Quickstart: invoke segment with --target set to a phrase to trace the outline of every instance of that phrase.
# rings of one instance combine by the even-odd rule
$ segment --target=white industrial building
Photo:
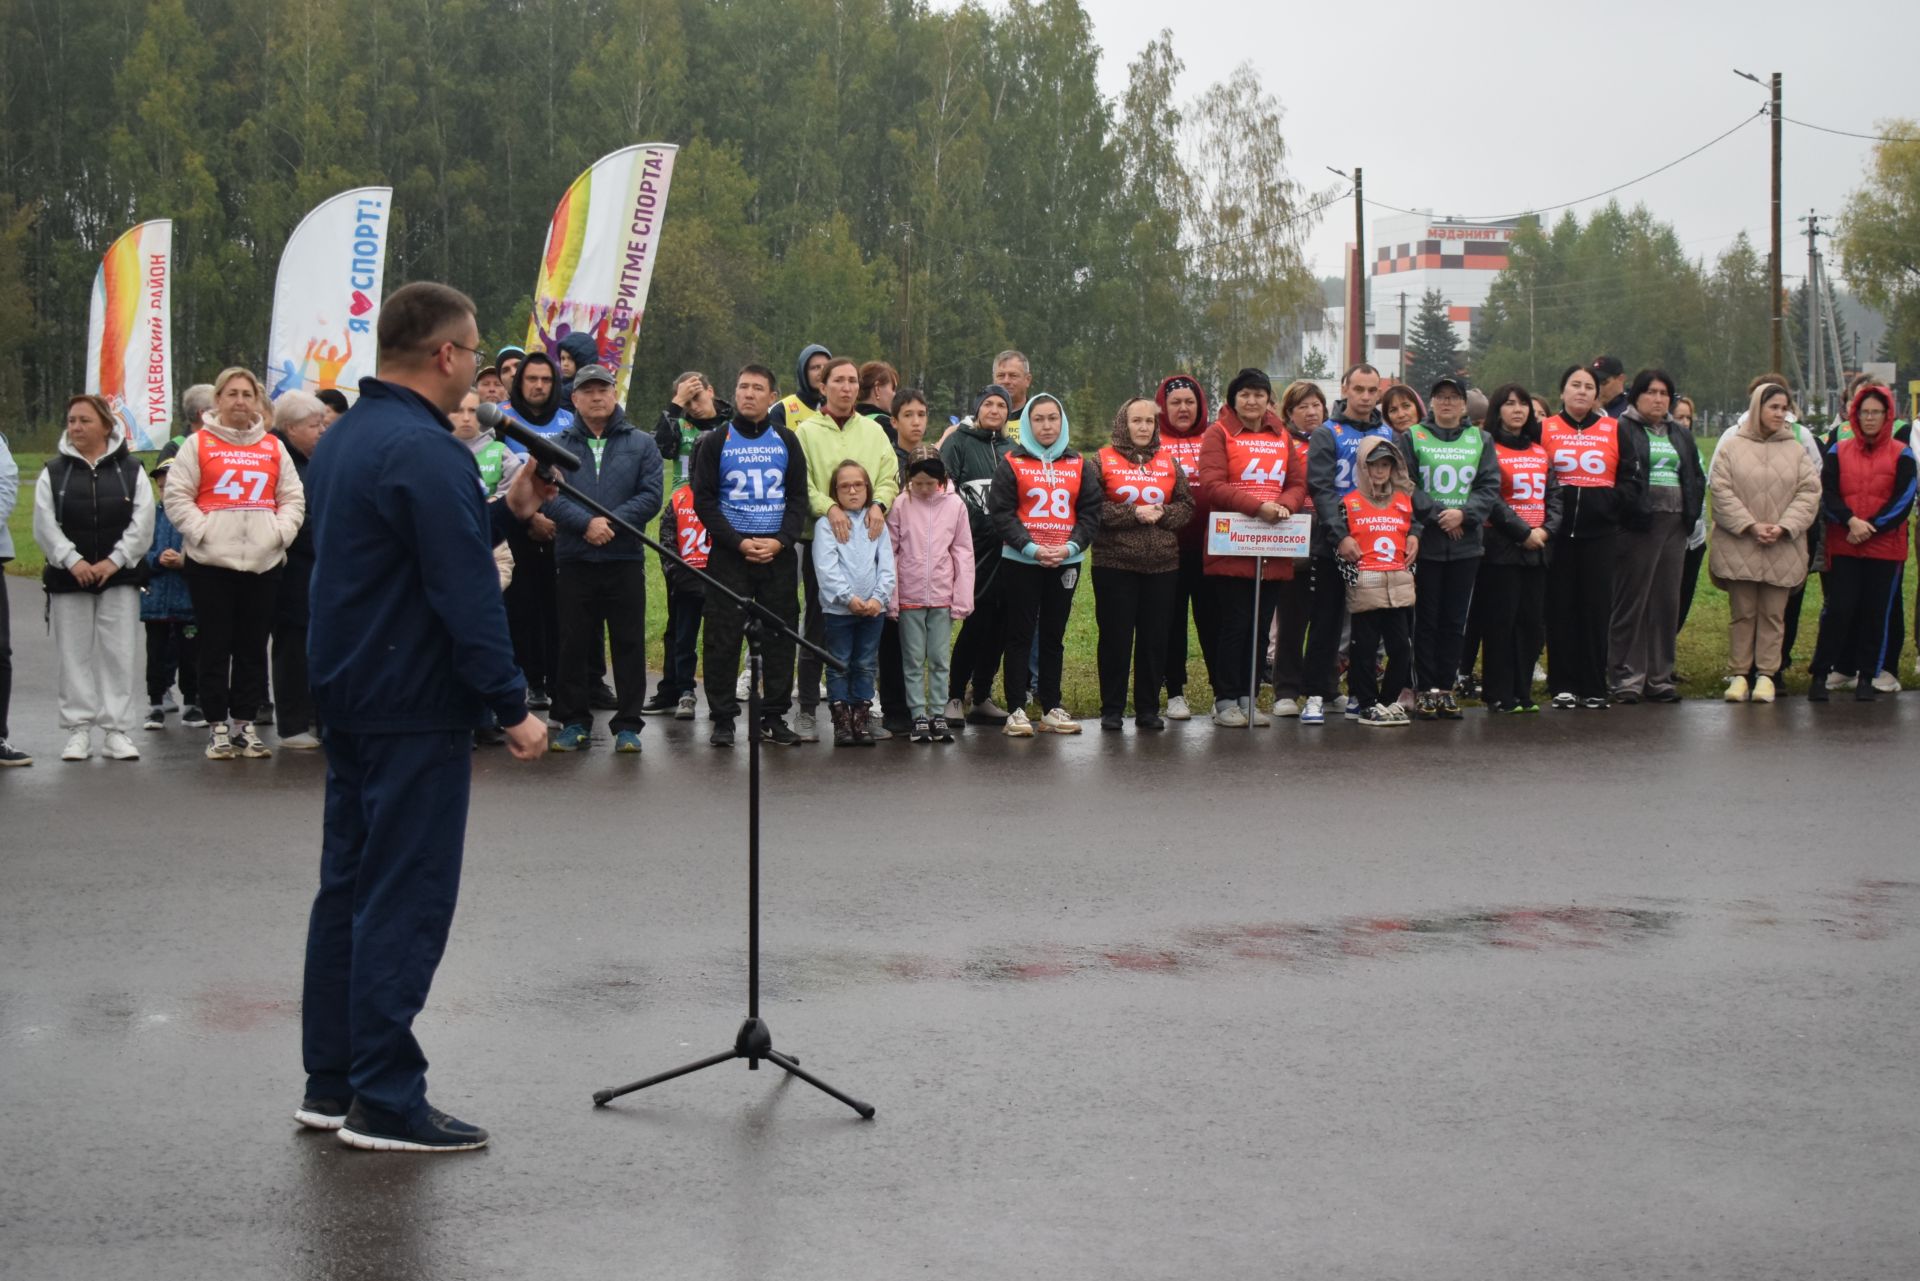
[[[1401,367],[1402,298],[1405,303],[1405,324],[1410,334],[1425,292],[1437,289],[1444,298],[1462,350],[1469,345],[1473,325],[1497,274],[1507,265],[1510,244],[1520,222],[1472,222],[1423,214],[1398,214],[1377,220],[1370,229],[1368,287],[1369,313],[1367,359],[1384,373],[1397,375]],[[1346,307],[1327,306],[1321,326],[1303,333],[1297,359],[1303,363],[1317,349],[1329,369],[1338,371],[1346,362]]]

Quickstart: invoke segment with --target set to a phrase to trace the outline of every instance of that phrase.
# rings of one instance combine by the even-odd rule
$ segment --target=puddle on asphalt
[[[1879,942],[1920,924],[1920,882],[1864,880],[1845,890],[1825,892],[1793,908],[1758,900],[1702,904],[1671,900],[1641,900],[1630,906],[1561,905],[1459,910],[1422,915],[1343,917],[1321,922],[1258,922],[1189,927],[1164,940],[1103,945],[1045,943],[984,948],[960,957],[915,953],[867,954],[840,948],[781,953],[773,963],[790,983],[830,985],[866,981],[1031,982],[1107,974],[1187,975],[1233,965],[1281,965],[1307,972],[1330,972],[1346,963],[1492,950],[1522,954],[1634,949],[1672,938],[1687,924],[1729,924],[1738,933],[1757,928],[1808,927],[1830,937]]]

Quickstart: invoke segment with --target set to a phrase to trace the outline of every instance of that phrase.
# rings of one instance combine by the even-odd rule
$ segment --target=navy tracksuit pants
[[[457,898],[471,778],[471,731],[356,735],[329,728],[324,733],[328,763],[320,886],[311,911],[303,994],[303,1056],[309,1097],[352,1101],[405,1120],[424,1119],[426,1104],[425,1058],[411,1030],[443,953]]]

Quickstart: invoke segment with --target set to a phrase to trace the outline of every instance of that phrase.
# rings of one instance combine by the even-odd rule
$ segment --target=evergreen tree
[[[1424,295],[1410,332],[1405,357],[1405,380],[1423,395],[1433,382],[1445,376],[1458,376],[1461,372],[1462,360],[1456,331],[1448,317],[1446,300],[1437,289],[1429,289]]]

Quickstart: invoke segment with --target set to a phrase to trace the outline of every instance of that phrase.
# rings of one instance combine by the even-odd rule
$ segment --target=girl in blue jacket
[[[849,460],[836,468],[831,480],[834,503],[855,518],[844,541],[834,531],[829,517],[823,516],[816,523],[811,551],[818,580],[826,648],[846,669],[828,671],[827,686],[836,747],[874,745],[870,722],[878,648],[888,603],[895,588],[895,574],[891,538],[883,524],[877,537],[871,535],[864,516],[873,501],[873,484],[864,466]]]

